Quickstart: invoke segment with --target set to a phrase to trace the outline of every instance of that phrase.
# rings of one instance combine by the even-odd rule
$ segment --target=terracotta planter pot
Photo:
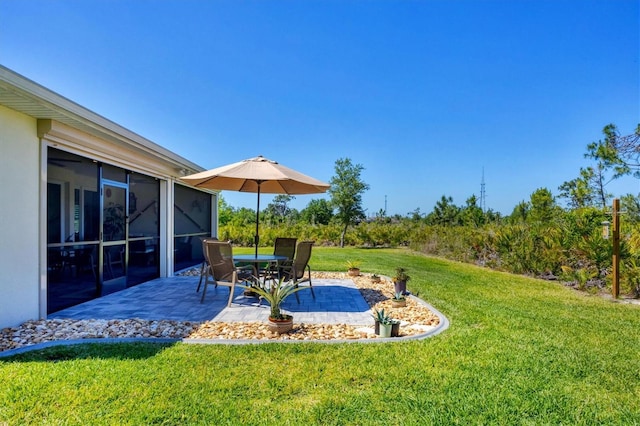
[[[270,331],[280,334],[288,332],[293,328],[293,316],[289,316],[285,319],[278,320],[270,318],[268,319]]]
[[[348,275],[351,276],[359,276],[360,274],[360,269],[358,268],[352,268],[348,269]]]
[[[404,300],[396,300],[392,299],[392,307],[397,308],[406,306],[406,299]]]

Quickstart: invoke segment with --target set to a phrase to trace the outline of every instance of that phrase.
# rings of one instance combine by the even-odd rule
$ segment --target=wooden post
[[[612,276],[612,295],[615,300],[619,297],[619,275],[620,253],[620,221],[619,217],[620,201],[619,199],[613,199],[612,218],[612,235],[613,241]]]

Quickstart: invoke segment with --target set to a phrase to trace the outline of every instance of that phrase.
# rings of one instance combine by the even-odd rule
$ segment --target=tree
[[[354,165],[349,158],[343,158],[336,160],[335,171],[336,175],[331,178],[330,183],[331,187],[328,191],[331,197],[331,203],[337,210],[335,217],[342,226],[342,231],[340,239],[340,247],[344,247],[344,240],[347,230],[350,225],[354,225],[366,217],[362,205],[362,193],[369,189],[369,185],[362,181],[360,176],[364,167],[361,165]]]
[[[232,220],[233,216],[233,209],[226,201],[222,196],[222,194],[218,194],[218,222],[220,226],[224,226]]]
[[[434,207],[433,211],[427,216],[427,224],[448,226],[459,224],[459,217],[460,209],[453,204],[453,197],[447,197],[443,195]]]
[[[627,194],[621,197],[621,211],[625,212],[625,221],[632,224],[636,224],[640,223],[640,198],[635,196],[631,194]]]
[[[234,211],[232,222],[237,225],[255,224],[256,214],[255,210],[248,208],[244,207],[240,207]]]
[[[530,205],[527,201],[522,201],[516,205],[513,210],[509,218],[512,223],[521,223],[526,222],[530,212]]]
[[[313,199],[308,204],[306,208],[302,210],[301,215],[302,220],[313,225],[317,224],[328,225],[333,217],[333,209],[328,201],[324,199]]]
[[[569,207],[576,209],[586,207],[593,206],[595,201],[594,187],[592,184],[594,178],[595,172],[592,167],[580,168],[580,177],[564,183],[558,187],[560,192],[559,197],[567,199]]]
[[[466,206],[461,209],[460,213],[462,224],[467,226],[478,227],[484,223],[484,215],[482,210],[477,204],[477,198],[474,194],[466,200]]]
[[[531,194],[530,203],[531,208],[529,214],[529,219],[533,222],[550,223],[554,217],[557,211],[557,206],[554,198],[551,192],[546,188],[539,188]]]
[[[633,135],[620,136],[615,125],[609,124],[603,128],[604,139],[588,144],[585,158],[593,159],[596,163],[594,167],[580,168],[580,177],[565,182],[558,188],[560,192],[559,197],[567,199],[569,207],[574,208],[592,207],[596,205],[606,209],[613,195],[606,191],[606,186],[613,180],[631,173],[636,177],[640,177],[640,124]]]
[[[269,203],[265,210],[265,220],[270,219],[274,222],[279,223],[283,223],[288,216],[292,213],[291,209],[288,207],[288,203],[292,201],[296,197],[286,194],[277,194],[273,199],[271,203]]]
[[[588,152],[585,156],[601,162],[606,170],[613,169],[614,173],[612,179],[616,179],[627,174],[633,173],[635,177],[640,177],[640,123],[637,127],[634,134],[624,136],[620,136],[616,126],[612,123],[604,127],[603,132],[605,139],[588,145]]]
[[[606,186],[613,180],[633,172],[635,177],[640,177],[640,124],[633,135],[620,136],[615,125],[609,124],[603,128],[604,139],[588,144],[585,157],[596,161],[595,167],[580,168],[580,177],[563,183],[559,188],[560,192],[559,198],[567,198],[570,208],[579,208],[597,205],[603,208],[607,207],[612,197],[606,190]]]
[[[423,217],[422,212],[421,214],[420,209],[419,207],[414,210],[415,211],[409,212],[409,214],[408,215],[412,221],[419,222]]]

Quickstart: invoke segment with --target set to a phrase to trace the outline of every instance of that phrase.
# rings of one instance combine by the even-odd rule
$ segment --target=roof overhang
[[[202,167],[131,131],[28,79],[0,65],[0,104],[35,118],[40,122],[52,120],[109,142],[126,150],[133,151],[159,162],[165,163],[171,171],[176,171],[172,175],[177,178],[184,175],[204,171]]]

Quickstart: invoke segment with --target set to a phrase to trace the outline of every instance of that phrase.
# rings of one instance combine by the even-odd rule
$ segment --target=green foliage
[[[621,263],[620,282],[621,292],[631,294],[636,298],[640,298],[640,259],[634,257],[624,262]]]
[[[271,287],[247,286],[243,286],[257,294],[270,305],[270,313],[269,317],[273,319],[284,319],[287,317],[281,313],[281,305],[287,297],[297,292],[308,288],[306,287],[296,287],[293,281],[286,281],[284,278],[276,281],[272,281]]]
[[[387,313],[386,314],[384,309],[379,309],[381,310],[375,310],[373,314],[372,315],[375,321],[379,322],[381,324],[393,324],[394,320],[391,316],[391,315]]]
[[[298,213],[287,205],[296,197],[286,194],[277,194],[267,206],[261,214],[261,221],[273,224],[284,223],[291,223],[293,218]]]
[[[392,279],[395,282],[401,281],[408,282],[411,278],[408,274],[406,269],[403,267],[397,267],[396,266],[394,275]]]
[[[593,206],[596,200],[595,189],[593,184],[595,176],[595,172],[592,167],[580,168],[580,177],[566,182],[559,186],[560,193],[558,197],[567,199],[568,203],[571,208],[583,208]]]
[[[478,227],[485,223],[485,217],[481,208],[477,204],[477,199],[474,195],[467,199],[465,207],[461,209],[460,214],[461,224],[465,226]]]
[[[218,222],[219,226],[223,226],[231,222],[233,218],[234,214],[233,208],[229,205],[223,197],[221,193],[218,196]]]
[[[343,247],[345,243],[344,239],[348,227],[353,225],[365,218],[365,213],[362,206],[362,195],[370,186],[361,180],[361,173],[365,168],[361,165],[354,165],[349,158],[343,158],[337,160],[335,164],[335,176],[332,177],[330,182],[331,186],[328,191],[331,197],[331,203],[337,210],[335,217],[342,226],[343,230],[341,235],[340,246]]]
[[[460,222],[459,213],[460,215],[460,208],[454,205],[452,197],[447,197],[443,195],[439,201],[435,205],[433,210],[426,218],[427,223],[433,225],[449,226],[458,225]]]
[[[529,215],[530,209],[530,204],[524,201],[522,201],[516,205],[513,210],[509,217],[510,223],[523,223],[527,221]]]
[[[357,260],[354,260],[350,259],[345,262],[346,267],[350,270],[353,269],[359,269],[361,264],[361,261]]]
[[[233,216],[231,222],[237,225],[253,225],[255,228],[256,211],[248,208],[242,207],[233,211]]]
[[[546,188],[539,188],[531,194],[530,203],[531,208],[527,219],[532,222],[549,223],[556,217],[559,212],[559,209],[551,192],[551,191]]]
[[[626,223],[635,224],[640,224],[640,196],[635,196],[631,194],[627,194],[620,198],[621,205],[621,209],[625,214],[624,218]]]
[[[612,170],[613,174],[612,178],[616,179],[622,176],[629,174],[633,171],[637,171],[640,166],[639,158],[640,146],[640,123],[633,134],[625,136],[620,135],[617,128],[614,124],[609,124],[603,128],[604,140],[593,142],[587,146],[588,151],[585,157],[597,160],[599,169],[604,170]]]
[[[581,290],[586,290],[588,282],[598,277],[598,271],[594,269],[586,268],[581,268],[576,270],[568,266],[564,265],[562,268],[562,273],[561,277],[563,281],[570,282],[574,282],[577,284],[576,287]]]
[[[320,225],[328,225],[333,217],[333,210],[329,202],[324,199],[314,199],[309,202],[306,208],[301,211],[301,219],[307,223],[313,225],[317,224]]]
[[[394,301],[401,301],[406,300],[406,299],[402,292],[395,292],[393,298]]]

